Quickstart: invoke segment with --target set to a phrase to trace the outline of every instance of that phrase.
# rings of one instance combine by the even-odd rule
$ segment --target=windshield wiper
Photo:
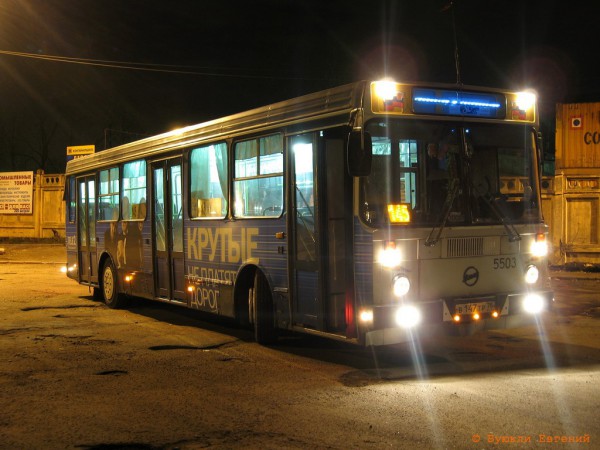
[[[433,227],[430,233],[425,242],[425,246],[434,246],[438,242],[447,222],[449,216],[455,199],[458,193],[459,189],[459,185],[458,178],[452,178],[449,182],[448,191],[442,210],[440,217],[441,220]],[[439,226],[439,229],[434,239],[432,237]]]
[[[498,199],[494,196],[488,192],[488,193],[483,194],[478,190],[476,186],[472,186],[480,193],[480,196],[500,221],[500,222],[504,227],[508,235],[509,242],[513,242],[521,240],[521,237],[516,229],[514,225],[502,210],[498,203]]]

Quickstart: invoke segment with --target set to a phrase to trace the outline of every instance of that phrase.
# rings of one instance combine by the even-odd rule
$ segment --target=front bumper
[[[421,323],[413,328],[401,328],[395,322],[395,314],[399,305],[377,306],[373,308],[373,323],[363,330],[364,341],[365,345],[374,346],[388,345],[409,342],[420,336],[430,337],[456,334],[469,335],[482,330],[516,328],[534,323],[536,317],[540,314],[532,314],[525,311],[523,307],[523,300],[529,293],[521,294],[503,294],[485,297],[467,298],[441,299],[433,301],[413,303],[421,311],[422,319]],[[461,320],[457,323],[454,318],[456,307],[461,303],[494,302],[498,317],[494,318],[488,313],[482,313],[477,321],[471,315],[461,315]],[[553,291],[536,291],[535,293],[544,299],[545,304],[542,312],[552,310],[553,298]]]

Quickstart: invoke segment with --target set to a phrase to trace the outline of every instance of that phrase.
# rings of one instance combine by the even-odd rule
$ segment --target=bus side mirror
[[[351,176],[359,177],[362,176],[367,176],[371,173],[372,151],[372,141],[370,133],[359,130],[352,130],[349,135],[347,148],[348,166],[348,171]]]
[[[538,131],[536,135],[536,146],[540,177],[543,175],[544,159],[544,152],[543,143],[544,145],[542,133]]]

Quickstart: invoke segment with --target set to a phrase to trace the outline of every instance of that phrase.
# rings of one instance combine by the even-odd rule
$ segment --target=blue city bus
[[[468,86],[361,81],[158,135],[70,161],[66,173],[68,277],[90,287],[111,308],[125,307],[132,296],[175,304],[230,318],[253,329],[257,342],[270,343],[281,330],[304,332],[364,345],[383,345],[405,342],[417,333],[514,327],[550,309],[553,299],[547,271],[547,230],[541,210],[539,123],[535,95]]]

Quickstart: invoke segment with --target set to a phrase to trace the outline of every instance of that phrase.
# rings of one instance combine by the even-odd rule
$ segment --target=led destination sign
[[[412,100],[413,112],[419,114],[430,114],[452,116],[463,116],[487,118],[502,119],[506,118],[506,100],[503,94],[458,91],[458,90],[415,88],[412,91]]]

